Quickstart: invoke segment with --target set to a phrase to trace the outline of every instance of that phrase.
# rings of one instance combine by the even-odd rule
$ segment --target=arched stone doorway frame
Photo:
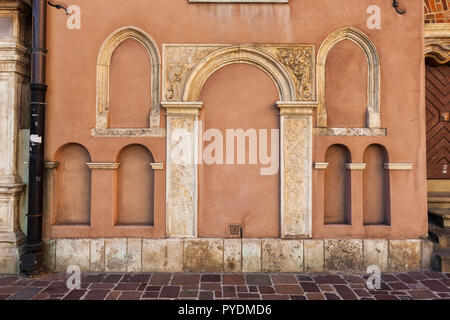
[[[166,236],[171,237],[198,237],[198,155],[199,133],[197,122],[203,103],[199,100],[202,87],[210,76],[217,70],[230,64],[243,63],[255,66],[267,74],[275,83],[281,100],[276,103],[280,110],[280,196],[280,222],[282,238],[310,238],[312,221],[311,217],[312,199],[311,195],[312,185],[312,115],[317,103],[313,101],[298,101],[294,81],[289,71],[270,52],[259,47],[247,45],[238,45],[218,48],[199,61],[191,70],[182,91],[182,101],[167,101],[162,103],[167,115],[167,180],[166,203]],[[182,163],[173,158],[180,149],[180,144],[188,152]]]

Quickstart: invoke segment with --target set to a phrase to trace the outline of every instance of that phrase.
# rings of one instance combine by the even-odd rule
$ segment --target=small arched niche
[[[388,154],[385,148],[378,144],[372,144],[365,149],[364,156],[364,162],[366,165],[363,176],[363,217],[364,225],[386,225],[390,224],[390,194],[389,171],[384,169],[384,163],[389,163]]]
[[[117,180],[117,208],[116,225],[137,225],[154,226],[154,171],[151,165],[154,161],[153,156],[147,148],[141,145],[133,144],[122,149],[118,157],[119,166]]]
[[[351,175],[350,170],[346,170],[346,163],[351,163],[351,157],[350,152],[346,146],[338,144],[330,146],[326,152],[325,160],[328,164],[328,167],[325,173],[324,212],[324,224],[328,225],[339,224],[351,224]]]
[[[59,164],[57,171],[57,213],[56,224],[61,225],[90,225],[91,192],[91,172],[86,164],[91,161],[89,153],[86,148],[79,144],[71,143],[60,148],[56,154],[56,160]]]

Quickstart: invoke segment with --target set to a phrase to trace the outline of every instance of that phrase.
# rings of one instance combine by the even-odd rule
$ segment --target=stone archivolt
[[[440,64],[444,64],[450,62],[450,24],[427,24],[425,27],[425,56],[431,58],[435,61]]]

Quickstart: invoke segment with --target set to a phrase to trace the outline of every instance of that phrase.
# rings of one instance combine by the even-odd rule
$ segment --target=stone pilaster
[[[312,122],[313,110],[317,107],[317,103],[303,102],[278,102],[277,105],[280,110],[280,124],[281,132],[280,136],[281,188],[281,238],[311,238],[312,210]]]
[[[20,255],[22,254],[25,237],[19,227],[19,202],[24,186],[19,176],[17,162],[19,119],[20,104],[28,102],[22,100],[22,88],[29,82],[29,51],[27,43],[28,17],[30,10],[29,1],[8,0],[0,2],[0,20],[2,28],[0,30],[0,273],[18,273],[20,269]]]
[[[163,102],[162,105],[166,109],[167,121],[167,164],[166,217],[166,237],[175,238],[197,237],[197,196],[198,192],[197,177],[198,137],[198,130],[197,123],[199,110],[203,107],[201,102]]]

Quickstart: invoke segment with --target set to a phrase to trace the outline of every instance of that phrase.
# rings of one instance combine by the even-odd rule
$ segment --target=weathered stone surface
[[[421,265],[422,269],[427,270],[433,269],[432,268],[432,260],[433,244],[431,241],[427,240],[423,240],[422,242],[421,251]]]
[[[224,239],[224,272],[241,272],[242,268],[242,243],[240,239]]]
[[[260,239],[242,239],[242,272],[261,272],[261,246],[262,244]]]
[[[105,239],[105,272],[126,272],[127,268],[127,262],[126,258],[127,248],[127,239]]]
[[[81,271],[89,271],[90,249],[90,240],[82,239],[58,239],[56,243],[56,271],[61,272],[66,272],[68,266],[74,265],[79,267]]]
[[[366,270],[368,266],[374,265],[378,266],[382,272],[387,271],[388,267],[388,240],[364,240],[364,267]]]
[[[398,271],[417,270],[421,268],[421,240],[389,240],[389,271]]]
[[[363,271],[363,251],[362,240],[348,239],[350,240],[325,240],[325,270],[328,272],[356,272]]]
[[[324,244],[323,240],[303,240],[304,250],[304,268],[305,272],[324,272]]]
[[[262,239],[262,272],[303,272],[303,245],[302,241],[296,240],[268,239]]]
[[[142,268],[141,258],[142,256],[142,239],[134,239],[130,238],[129,240],[128,238],[127,249],[127,272],[141,272]]]
[[[181,272],[183,269],[183,240],[179,239],[165,239],[161,240],[143,239],[142,248],[142,272]]]
[[[51,272],[55,272],[56,270],[56,240],[52,239],[48,240],[44,240],[43,254],[43,265],[46,271]]]
[[[105,270],[105,239],[92,239],[91,241],[90,262],[90,271],[93,272],[104,272]]]
[[[281,138],[284,146],[281,157],[283,164],[283,171],[281,174],[281,182],[283,186],[283,192],[281,196],[281,233],[283,238],[303,236],[311,236],[311,197],[312,165],[311,152],[312,130],[312,112],[311,115],[292,117],[284,114],[281,119],[283,130],[281,133]]]
[[[224,243],[222,239],[202,239],[196,240],[186,239],[184,242],[184,272],[223,272]]]

